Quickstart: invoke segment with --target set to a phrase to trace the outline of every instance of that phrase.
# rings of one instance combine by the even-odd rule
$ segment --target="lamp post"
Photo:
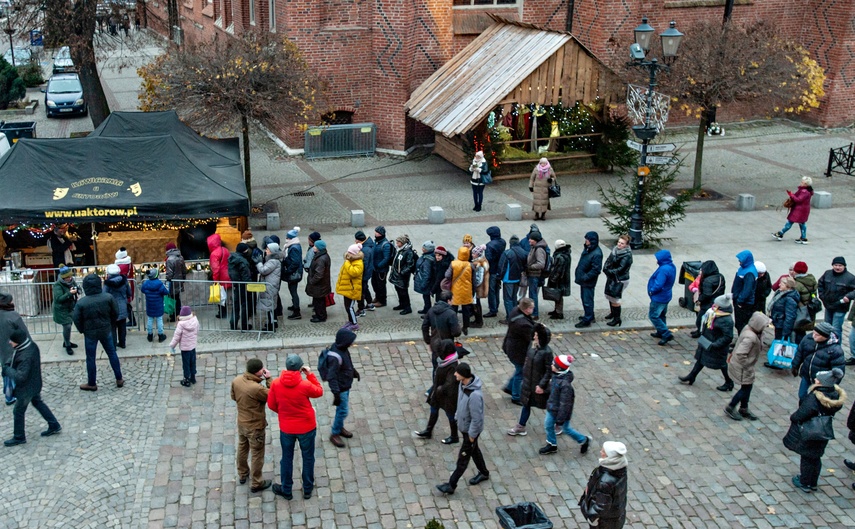
[[[629,231],[631,248],[638,249],[643,247],[643,207],[644,179],[651,172],[647,166],[647,155],[649,142],[658,134],[658,127],[651,126],[652,102],[653,89],[657,86],[656,77],[660,70],[669,71],[671,62],[675,59],[683,34],[676,29],[674,21],[670,22],[669,28],[659,35],[661,40],[662,52],[664,62],[660,63],[657,58],[646,58],[650,49],[654,28],[648,24],[648,18],[642,17],[642,23],[634,30],[635,42],[630,48],[631,61],[627,65],[645,70],[649,74],[644,124],[633,126],[633,131],[636,137],[642,141],[640,163],[637,172],[637,185],[634,205],[630,220],[630,227]]]

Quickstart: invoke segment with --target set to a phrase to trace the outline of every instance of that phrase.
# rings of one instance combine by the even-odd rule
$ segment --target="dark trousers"
[[[401,309],[407,309],[411,308],[411,304],[409,294],[409,290],[406,288],[402,288],[395,285],[395,291],[396,291]]]
[[[449,422],[450,430],[450,437],[457,439],[458,435],[457,424],[453,413],[444,410],[444,411]],[[427,426],[428,431],[432,432],[438,420],[439,414],[439,408],[431,406],[429,418]]]
[[[112,327],[112,334],[113,342],[119,347],[125,348],[126,345],[127,325],[127,319],[125,318],[113,322]]]
[[[237,284],[233,290],[233,310],[230,325],[232,330],[238,329],[243,330],[248,330],[248,326],[249,308],[250,300],[247,293],[245,284]],[[238,328],[238,321],[240,325]]]
[[[491,274],[489,280],[489,288],[487,300],[488,300],[488,313],[493,314],[498,314],[498,309],[499,297],[502,286],[501,277],[497,274]]]
[[[33,406],[39,412],[48,424],[50,429],[58,429],[60,426],[57,420],[48,407],[41,398],[40,393],[29,399],[18,398],[15,403],[13,411],[14,431],[14,438],[22,440],[26,440],[25,425],[25,414],[28,406],[31,402]]]
[[[183,375],[184,379],[195,381],[196,371],[196,348],[188,351],[181,350],[181,354]]]
[[[473,198],[474,206],[476,210],[480,210],[483,202],[484,185],[472,185]]]
[[[283,493],[288,494],[292,493],[293,481],[293,462],[296,443],[299,443],[302,456],[302,486],[305,493],[311,493],[314,487],[315,441],[317,429],[313,429],[309,432],[302,434],[287,434],[280,431],[280,442],[282,449],[282,458],[280,462],[280,469]]]
[[[111,329],[105,329],[98,332],[94,332],[84,335],[84,342],[86,356],[87,378],[88,385],[95,386],[97,373],[95,359],[96,359],[97,347],[99,343],[104,347],[114,373],[116,380],[123,379],[120,364],[112,338],[112,334]]]
[[[699,359],[697,360],[688,377],[693,383],[697,376],[701,371],[704,367]],[[720,370],[724,378],[726,384],[732,384],[732,381],[729,376],[728,371],[726,366]]]
[[[326,296],[322,297],[313,297],[313,302],[312,304],[314,316],[324,321],[327,319]]]
[[[815,487],[818,483],[818,479],[821,471],[821,457],[810,457],[802,455],[800,463],[800,480],[803,485]]]
[[[298,314],[300,313],[300,306],[298,290],[299,285],[299,281],[288,281],[287,284],[291,299],[291,308],[293,308],[295,313]]]
[[[387,302],[387,287],[386,280],[388,273],[388,271],[380,273],[378,270],[374,270],[372,275],[371,282],[375,295],[375,302],[385,305]]]
[[[734,302],[734,323],[737,336],[747,324],[753,312],[753,306],[749,305],[739,305]]]
[[[431,294],[429,293],[424,293],[426,294],[422,294],[424,307],[423,308],[424,311],[427,311],[432,305]]]
[[[462,312],[463,318],[463,329],[466,330],[469,328],[472,315],[473,311],[473,305],[471,304],[459,306],[455,305],[452,306],[456,314],[458,311]]]
[[[734,396],[730,402],[730,408],[734,407],[738,402],[741,409],[747,409],[750,397],[751,392],[753,388],[753,384],[743,384]]]
[[[358,309],[361,310],[365,309],[366,303],[369,304],[373,303],[373,298],[370,289],[370,278],[363,276],[362,283],[362,298],[358,302]]]
[[[344,306],[347,317],[349,323],[353,324],[357,324],[357,319],[355,309],[356,300],[344,297]]]
[[[516,306],[518,302],[517,298],[519,291],[519,282],[515,283],[503,283],[502,292],[503,290],[503,302],[506,313],[506,318],[508,318],[511,312]]]
[[[594,321],[594,297],[595,289],[591,287],[580,286],[580,296],[584,311],[583,321],[588,322]]]
[[[284,315],[284,310],[283,305],[281,299],[277,293],[276,300],[276,307],[273,313],[273,318],[274,320],[279,317]]]
[[[478,472],[488,477],[489,472],[486,468],[485,462],[482,453],[478,444],[478,438],[471,442],[466,432],[459,432],[462,436],[462,443],[458,457],[456,467],[449,480],[449,484],[455,489],[458,482],[467,468],[471,459],[473,459]]]

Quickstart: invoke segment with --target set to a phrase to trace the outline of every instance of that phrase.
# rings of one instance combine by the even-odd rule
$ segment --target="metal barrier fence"
[[[336,157],[365,156],[374,156],[376,145],[376,126],[372,123],[362,123],[358,124],[334,125],[322,127],[310,127],[306,130],[304,138],[304,157],[310,159]]]
[[[851,176],[855,175],[855,143],[851,143],[850,145],[835,149],[835,148],[830,149],[827,169],[825,173],[825,177],[831,177],[833,172],[842,173]]]

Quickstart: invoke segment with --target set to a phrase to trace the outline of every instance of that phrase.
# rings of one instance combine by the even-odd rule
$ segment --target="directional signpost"
[[[654,165],[676,165],[679,161],[676,157],[664,156],[652,156],[648,155],[646,158],[646,163]]]
[[[672,151],[676,149],[676,144],[649,144],[647,151],[650,153],[654,153],[667,152]]]
[[[640,151],[642,150],[642,144],[634,141],[632,140],[627,140],[626,145],[627,143],[627,146],[635,150]]]

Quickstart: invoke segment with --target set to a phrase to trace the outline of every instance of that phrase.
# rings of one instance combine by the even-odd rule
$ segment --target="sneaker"
[[[795,242],[797,244],[801,244],[805,245],[809,244],[809,242],[807,238],[798,238],[800,239],[796,239]]]
[[[521,426],[520,424],[516,424],[512,429],[506,431],[506,433],[511,436],[527,436],[527,431],[525,426]]]
[[[376,307],[375,304],[371,303],[373,304],[368,304],[366,308],[367,308],[368,311],[375,311]],[[383,305],[378,305],[381,306]]]
[[[563,427],[556,425],[555,426],[555,432],[556,436],[561,435],[565,432],[563,432]]]
[[[357,315],[359,317],[365,317],[366,315],[366,313],[365,309],[363,309],[359,311],[358,310]]]
[[[779,241],[781,241],[783,238],[783,233],[779,232],[775,232],[777,233],[772,233],[773,238],[774,238]]]
[[[542,455],[546,455],[556,453],[558,450],[557,445],[552,445],[554,444],[547,443],[546,445],[539,450],[539,454]]]

